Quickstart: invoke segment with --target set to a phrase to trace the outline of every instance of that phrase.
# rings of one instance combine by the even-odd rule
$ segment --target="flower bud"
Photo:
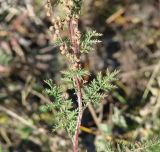
[[[47,18],[48,17],[52,16],[51,15],[49,11],[46,13]]]
[[[66,21],[70,21],[71,18],[68,16],[66,17]]]
[[[79,19],[79,15],[75,15],[75,18],[78,19]]]
[[[64,48],[66,51],[67,49],[67,45],[65,43]]]
[[[75,25],[77,25],[77,21],[75,20],[76,19],[72,20],[72,23]]]
[[[58,15],[56,19],[59,21],[60,21],[60,17]]]
[[[45,6],[46,10],[47,9],[49,8],[47,3]]]
[[[59,34],[59,30],[57,29],[55,32],[56,36],[57,35]]]
[[[55,23],[55,19],[53,17],[51,21],[53,23]]]
[[[62,50],[61,53],[63,56],[65,54],[65,50]]]
[[[55,22],[54,27],[57,31],[59,28],[58,24],[56,23]]]
[[[68,4],[71,8],[73,5],[73,1],[71,0],[69,0],[68,3]]]
[[[50,26],[49,29],[51,32],[53,31],[54,27],[52,26]]]
[[[53,37],[54,42],[57,38],[57,35],[55,33],[53,36]]]

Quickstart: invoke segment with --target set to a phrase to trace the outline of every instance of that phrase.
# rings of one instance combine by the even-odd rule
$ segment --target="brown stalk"
[[[78,152],[78,140],[80,128],[83,112],[82,101],[82,82],[80,78],[79,77],[75,77],[74,80],[75,87],[77,91],[77,96],[78,100],[77,98],[78,106],[78,113],[76,126],[74,135],[73,140],[73,152]],[[74,29],[77,28],[78,24],[78,20],[76,26],[74,23],[73,25],[73,20],[75,20],[71,18],[68,24],[69,26],[69,33],[72,47],[73,53],[76,56],[77,60],[75,64],[76,65],[76,69],[79,69],[81,67],[80,58],[79,44],[75,41],[74,36],[75,38],[75,34]]]

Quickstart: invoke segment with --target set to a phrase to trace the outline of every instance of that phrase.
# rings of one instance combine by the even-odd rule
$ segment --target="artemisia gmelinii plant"
[[[73,146],[73,151],[78,152],[78,140],[80,129],[81,122],[84,109],[86,108],[88,103],[98,104],[106,95],[105,93],[114,88],[115,86],[110,83],[116,80],[117,71],[110,73],[108,70],[104,76],[100,73],[98,73],[96,78],[91,81],[90,83],[86,83],[85,77],[90,75],[89,71],[82,68],[81,61],[81,55],[88,53],[93,50],[93,45],[100,42],[97,38],[103,35],[94,31],[88,31],[83,34],[79,31],[78,27],[78,23],[81,12],[81,9],[83,1],[81,0],[57,0],[55,5],[60,5],[62,11],[61,16],[54,16],[52,9],[52,3],[48,0],[46,6],[46,16],[50,17],[53,25],[49,29],[53,35],[54,45],[59,46],[60,53],[65,57],[68,62],[68,69],[62,72],[62,84],[65,83],[69,89],[73,89],[77,97],[77,108],[73,107],[73,100],[63,96],[67,88],[60,85],[58,86],[53,84],[51,80],[47,80],[46,82],[49,86],[49,89],[46,89],[46,92],[51,96],[53,96],[54,100],[52,103],[43,106],[40,108],[44,111],[49,110],[55,110],[56,114],[55,118],[57,123],[54,127],[54,129],[64,128],[68,133],[72,140]],[[67,30],[68,35],[66,37],[62,36],[63,30]]]

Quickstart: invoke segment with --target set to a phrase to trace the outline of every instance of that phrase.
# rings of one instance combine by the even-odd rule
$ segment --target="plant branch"
[[[76,77],[74,81],[75,81],[75,87],[77,92],[78,110],[77,122],[76,124],[75,133],[73,139],[73,150],[74,152],[78,152],[78,140],[80,128],[83,112],[82,101],[82,82],[80,78]],[[80,58],[79,44],[77,42],[75,38],[76,38],[75,31],[76,30],[78,29],[78,21],[72,18],[71,18],[68,24],[69,25],[69,29],[70,39],[74,55],[75,55],[77,59],[75,64],[75,68],[78,69],[81,67]]]
[[[75,132],[73,139],[73,150],[74,152],[78,152],[78,139],[80,128],[82,118],[83,112],[82,102],[82,98],[81,85],[78,79],[78,77],[76,80],[77,90],[78,88],[77,93],[78,101],[77,99],[78,103],[78,112],[79,110],[78,114],[76,127]]]

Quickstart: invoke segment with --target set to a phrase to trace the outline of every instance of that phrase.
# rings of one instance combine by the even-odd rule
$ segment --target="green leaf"
[[[72,69],[70,70],[60,72],[63,74],[63,80],[70,81],[74,82],[73,81],[73,79],[77,77],[81,79],[82,79],[82,77],[89,75],[89,72],[85,70],[81,69],[73,70]]]
[[[119,99],[117,100],[123,104],[127,104],[127,103],[126,99],[117,92],[114,92],[113,95],[116,99]]]
[[[23,128],[18,128],[17,131],[20,135],[22,137],[20,138],[27,139],[32,132],[33,131],[32,128],[28,127],[21,127]]]
[[[11,63],[12,59],[11,55],[9,55],[5,53],[1,50],[0,51],[0,64],[5,65],[9,65]]]
[[[81,53],[89,53],[92,49],[93,51],[93,44],[100,43],[101,41],[97,39],[95,39],[95,37],[99,37],[103,35],[100,33],[95,32],[97,31],[88,31],[86,34],[82,35],[81,40],[80,49]]]
[[[101,123],[99,127],[100,127],[100,128],[106,135],[110,135],[111,133],[111,128],[106,124]]]
[[[53,111],[54,111],[55,121],[54,131],[55,130],[64,128],[71,136],[73,136],[75,130],[77,117],[77,109],[73,110],[72,100],[68,99],[64,99],[62,95],[63,93],[63,91],[61,87],[53,84],[52,80],[46,80],[45,82],[48,84],[49,88],[47,89],[46,90],[47,93],[54,98],[54,102],[44,105],[41,106],[40,109],[42,112]],[[80,70],[79,69],[78,74],[79,76],[87,73],[82,70]],[[73,76],[78,73],[76,73],[72,72],[71,76],[72,75]],[[67,70],[67,73],[65,73],[68,77],[70,76]]]
[[[59,38],[57,38],[54,42],[55,47],[56,46],[60,46],[64,44],[66,44],[68,46],[72,45],[70,43],[70,41],[68,37],[64,37],[63,39]]]
[[[115,86],[111,83],[117,80],[116,76],[118,73],[118,71],[115,71],[111,73],[108,71],[107,71],[105,76],[102,76],[102,73],[98,73],[96,78],[88,85],[84,87],[84,91],[85,93],[83,99],[85,103],[90,102],[94,103],[95,105],[99,103],[98,102],[106,96],[103,92],[107,92],[115,88]]]

